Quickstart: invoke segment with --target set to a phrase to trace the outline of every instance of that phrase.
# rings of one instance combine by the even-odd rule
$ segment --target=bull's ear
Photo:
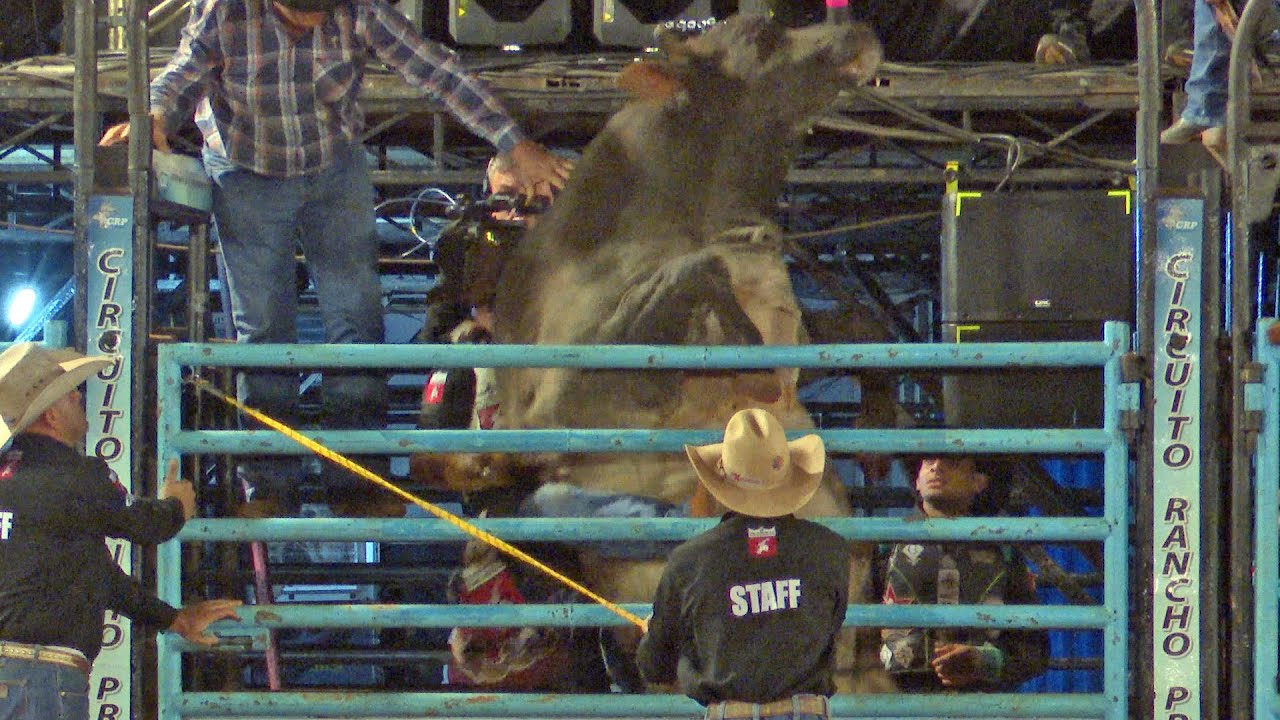
[[[859,83],[865,82],[873,77],[881,62],[883,52],[882,47],[872,31],[864,26],[858,26],[857,31],[857,38],[855,44],[859,49],[852,60],[848,61],[840,70],[847,77]]]
[[[638,62],[627,65],[619,74],[617,80],[618,87],[636,99],[647,101],[664,101],[676,95],[684,89],[682,83],[663,66],[655,62]]]
[[[654,40],[659,50],[669,58],[679,58],[687,52],[686,43],[688,36],[677,30],[670,23],[660,23],[654,27]]]

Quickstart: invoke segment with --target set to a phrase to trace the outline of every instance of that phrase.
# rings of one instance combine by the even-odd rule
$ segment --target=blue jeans
[[[296,250],[301,249],[316,290],[326,343],[382,343],[385,337],[377,259],[373,189],[363,147],[353,144],[328,168],[306,176],[285,178],[263,176],[234,166],[206,152],[205,163],[213,182],[213,214],[226,271],[238,343],[297,343]],[[386,378],[383,372],[325,372],[321,425],[326,428],[379,429],[385,426]],[[237,390],[242,401],[289,425],[298,426],[299,373],[256,371],[240,373]],[[285,494],[294,476],[283,461],[266,464],[279,470],[254,473],[260,495]]]
[[[1225,125],[1230,49],[1230,42],[1217,23],[1212,8],[1203,0],[1193,0],[1194,9],[1193,22],[1193,58],[1185,88],[1187,104],[1181,115],[1182,120],[1191,124],[1209,127]]]
[[[0,657],[0,720],[89,720],[88,677],[78,669],[50,663]]]

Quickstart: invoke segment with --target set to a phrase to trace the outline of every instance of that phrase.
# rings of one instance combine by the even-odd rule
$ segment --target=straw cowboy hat
[[[0,356],[0,447],[35,421],[45,411],[100,369],[113,363],[115,359],[108,357],[88,357],[72,350],[48,350],[35,343],[18,343],[5,350]]]
[[[723,443],[701,446],[686,445],[685,450],[702,483],[716,499],[731,510],[754,517],[776,517],[791,514],[806,504],[816,492],[822,479],[825,465],[825,446],[820,436],[810,434],[788,443],[784,429],[773,415],[761,409],[746,409],[735,414],[726,425]]]

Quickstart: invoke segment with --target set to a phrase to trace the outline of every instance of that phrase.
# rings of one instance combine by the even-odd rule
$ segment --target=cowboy
[[[19,343],[0,354],[0,716],[11,720],[88,719],[88,672],[102,645],[104,610],[114,610],[141,625],[179,633],[190,642],[210,647],[218,641],[205,630],[215,620],[235,617],[236,600],[210,600],[176,609],[147,593],[139,582],[119,569],[105,542],[107,536],[138,542],[161,542],[173,537],[196,510],[192,484],[177,478],[177,462],[171,463],[158,499],[132,498],[101,459],[84,457],[80,451],[88,426],[79,386],[96,372],[115,362],[108,357],[87,357],[73,351],[49,351],[33,343]]]
[[[931,692],[954,690],[1011,691],[1047,668],[1049,639],[1043,631],[1019,629],[1001,631],[965,628],[894,628],[882,630],[881,660],[902,691]],[[884,604],[927,604],[1038,605],[1034,579],[1020,553],[1011,546],[982,543],[898,543],[883,553]],[[913,519],[998,515],[1009,491],[1008,483],[999,481],[1006,462],[998,458],[970,455],[945,455],[920,458],[915,484],[920,501]]]
[[[840,536],[820,525],[793,515],[813,497],[823,478],[826,454],[821,437],[811,434],[788,443],[781,423],[765,410],[749,409],[736,412],[727,425],[722,443],[684,448],[704,488],[728,510],[718,526],[675,548],[661,578],[637,659],[642,674],[649,682],[668,683],[678,680],[685,693],[706,707],[706,719],[828,718],[828,698],[833,694],[834,644],[846,616],[850,547]]]
[[[385,65],[448,109],[458,121],[510,159],[523,193],[546,196],[566,182],[573,163],[551,154],[520,129],[490,90],[449,48],[429,40],[386,0],[201,0],[191,3],[192,12],[175,55],[150,84],[151,130],[156,148],[168,150],[168,135],[194,114],[204,140],[202,158],[212,182],[212,209],[238,343],[297,343],[297,294],[291,282],[300,246],[315,288],[326,344],[383,343],[386,339],[374,191],[363,140],[368,135],[361,98],[367,62]],[[387,420],[387,377],[381,372],[333,372],[324,372],[319,423],[325,429],[384,428]],[[238,470],[248,501],[237,511],[241,517],[273,517],[296,512],[301,466],[296,460],[262,457],[242,460]],[[323,465],[319,479],[336,513],[348,516],[403,517],[406,505],[334,464]],[[242,401],[294,426],[303,421],[297,373],[271,369],[242,372],[238,382]],[[128,139],[128,123],[108,128],[100,144],[111,145]],[[389,459],[372,455],[361,462],[388,476]]]

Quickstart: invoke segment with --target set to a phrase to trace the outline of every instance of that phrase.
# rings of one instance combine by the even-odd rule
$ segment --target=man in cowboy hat
[[[963,628],[895,628],[882,630],[881,660],[902,691],[930,692],[957,689],[1008,691],[1046,670],[1049,640],[1043,632],[1022,629],[1001,631]],[[1021,555],[1012,546],[983,543],[898,543],[883,553],[883,601],[887,604],[1038,604],[1034,579]],[[956,454],[919,457],[915,486],[920,499],[914,519],[996,515],[1001,510],[1008,493],[1006,461],[998,457]]]
[[[87,357],[73,351],[49,351],[33,343],[19,343],[0,354],[0,717],[17,720],[88,719],[88,673],[102,643],[104,610],[114,610],[143,625],[177,632],[191,642],[209,646],[217,642],[205,629],[215,620],[234,617],[235,600],[211,600],[176,609],[147,593],[139,582],[119,569],[104,541],[107,536],[139,542],[161,542],[172,537],[196,511],[192,484],[177,479],[177,463],[172,463],[158,500],[130,497],[101,459],[84,457],[79,449],[88,427],[79,385],[114,361],[105,357]]]
[[[840,536],[820,525],[792,515],[813,497],[823,478],[826,451],[820,436],[810,435],[788,442],[780,422],[765,410],[749,409],[736,413],[726,427],[723,443],[685,448],[704,488],[729,510],[719,525],[674,549],[659,584],[647,630],[640,644],[637,660],[642,673],[649,682],[668,683],[678,680],[685,694],[707,706],[707,718],[827,718],[827,699],[833,692],[834,643],[846,616],[850,547]]]
[[[360,98],[367,61],[389,65],[414,88],[443,103],[462,124],[510,159],[521,193],[547,195],[564,185],[573,163],[553,155],[521,130],[486,85],[465,69],[453,50],[428,40],[385,0],[196,0],[176,54],[149,86],[153,142],[167,151],[169,135],[194,115],[204,138],[203,161],[213,182],[212,211],[231,299],[237,340],[243,343],[297,343],[297,297],[292,283],[299,245],[316,289],[327,344],[364,344],[385,342],[373,188],[362,140],[366,130]],[[387,382],[383,372],[325,372],[320,424],[327,429],[371,429],[386,425]],[[295,509],[299,463],[270,458],[243,463],[240,470],[250,498],[242,517],[285,515]],[[324,465],[321,480],[336,511],[343,515],[403,516],[405,504],[335,465]],[[298,374],[269,369],[243,373],[239,381],[244,402],[294,426],[300,423]],[[128,136],[128,123],[108,128],[100,144],[122,143]],[[386,472],[387,459],[375,456],[365,463]]]

